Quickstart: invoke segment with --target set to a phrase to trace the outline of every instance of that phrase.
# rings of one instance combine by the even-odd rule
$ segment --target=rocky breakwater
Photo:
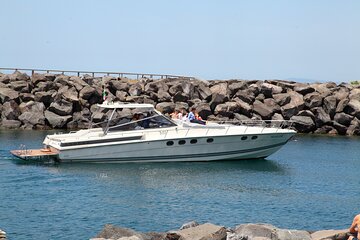
[[[1,128],[48,129],[52,128],[63,129],[74,129],[88,127],[91,117],[94,122],[104,121],[108,113],[102,110],[95,105],[102,102],[102,90],[104,85],[109,94],[109,98],[113,101],[148,103],[154,104],[157,109],[167,114],[178,108],[184,108],[188,111],[191,106],[196,107],[201,117],[208,120],[217,121],[261,119],[266,120],[290,120],[294,123],[293,127],[300,133],[324,133],[346,135],[360,135],[360,86],[345,83],[339,84],[330,82],[309,84],[278,80],[253,81],[235,80],[213,80],[207,81],[183,79],[138,79],[118,78],[109,76],[101,77],[94,77],[86,75],[80,77],[55,74],[35,74],[31,76],[17,71],[12,74],[0,74],[0,107],[1,119],[0,124]],[[124,117],[130,117],[125,112]]]
[[[104,226],[103,230],[94,238],[89,239],[92,240],[170,240],[340,240],[347,239],[347,230],[335,230],[309,231],[299,230],[281,229],[269,224],[264,224],[260,223],[256,224],[243,224],[239,225],[234,228],[230,228],[207,223],[200,225],[195,221],[184,224],[180,229],[166,232],[155,232],[141,233],[127,228],[117,227],[109,224]]]

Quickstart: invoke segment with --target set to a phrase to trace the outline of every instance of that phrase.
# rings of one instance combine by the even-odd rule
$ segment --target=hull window
[[[208,138],[207,141],[207,143],[211,143],[215,140],[212,138]]]
[[[174,145],[174,142],[173,141],[169,141],[165,144],[168,146],[170,146]]]
[[[179,143],[179,145],[183,145],[187,142],[185,140],[181,140],[177,143]]]
[[[258,138],[258,136],[252,136],[251,139],[254,140]]]
[[[241,136],[241,140],[247,140],[248,137],[247,136],[243,136],[242,138]]]
[[[191,139],[190,143],[192,144],[196,144],[197,143],[197,139]]]

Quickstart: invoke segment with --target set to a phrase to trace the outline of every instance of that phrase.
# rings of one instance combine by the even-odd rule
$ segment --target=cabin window
[[[177,143],[179,143],[179,145],[183,145],[187,142],[185,140],[181,140]]]
[[[211,143],[215,140],[212,138],[208,138],[207,141],[207,143]]]
[[[196,144],[197,143],[197,139],[191,139],[190,143],[192,144]]]
[[[173,141],[169,141],[165,144],[168,146],[170,146],[174,145],[174,142]]]
[[[243,136],[242,138],[241,136],[241,140],[247,140],[248,137],[247,136]]]
[[[254,140],[258,138],[258,136],[252,136],[251,139]]]

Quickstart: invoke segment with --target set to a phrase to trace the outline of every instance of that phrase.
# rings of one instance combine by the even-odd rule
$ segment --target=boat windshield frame
[[[104,134],[106,135],[110,130],[114,128],[118,128],[124,126],[134,124],[159,117],[164,119],[171,124],[167,127],[171,127],[178,126],[178,123],[177,123],[170,118],[166,116],[160,112],[156,110],[152,104],[127,103],[104,103],[96,105],[100,108],[113,109],[109,119],[102,122],[96,124],[96,125],[104,123],[107,123],[105,128],[103,128]],[[112,126],[110,126],[111,121],[115,119],[113,119],[116,110],[121,109],[125,109],[123,108],[134,109],[141,109],[142,111],[146,110],[150,113],[155,113],[154,115],[137,120],[119,124]],[[157,128],[161,128],[161,126],[159,127],[154,127]]]

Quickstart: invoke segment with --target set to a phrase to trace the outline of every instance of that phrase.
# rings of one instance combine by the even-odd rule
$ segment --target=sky
[[[186,0],[31,0],[0,0],[0,67],[31,68],[152,73],[185,75],[205,79],[297,79],[305,81],[325,81],[346,82],[360,79],[360,0]]]

